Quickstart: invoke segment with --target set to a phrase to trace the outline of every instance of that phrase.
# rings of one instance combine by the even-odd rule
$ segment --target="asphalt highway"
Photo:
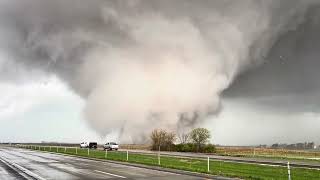
[[[24,149],[20,149],[0,146],[0,180],[25,179],[38,179],[42,180],[49,179],[55,179],[59,180],[68,179],[127,179],[143,180],[146,179],[165,180],[169,179],[178,180],[182,179],[189,180],[202,179],[204,178],[193,176],[180,174],[142,168],[112,163],[67,156],[37,151],[32,151]]]

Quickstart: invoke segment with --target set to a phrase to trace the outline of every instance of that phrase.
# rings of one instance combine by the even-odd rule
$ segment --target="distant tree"
[[[273,144],[272,144],[271,148],[278,148],[279,146],[279,144],[277,143]]]
[[[168,131],[160,129],[156,129],[154,130],[153,130],[150,137],[152,141],[152,149],[155,150],[170,150],[171,146],[173,145],[175,140],[176,140],[176,136],[175,134],[171,132],[166,132]]]
[[[195,128],[197,129],[193,129],[190,134],[190,138],[192,139],[193,143],[195,143],[197,147],[197,152],[198,152],[202,145],[206,144],[211,136],[209,130],[205,128]]]

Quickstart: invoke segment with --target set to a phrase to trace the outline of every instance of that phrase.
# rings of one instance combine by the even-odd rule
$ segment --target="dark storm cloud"
[[[303,111],[308,110],[314,111],[320,107],[319,103],[320,99],[320,73],[319,69],[320,65],[320,7],[318,6],[314,6],[309,8],[308,12],[303,23],[296,28],[282,35],[273,46],[267,56],[263,57],[264,63],[259,67],[251,70],[239,76],[228,90],[223,94],[227,97],[232,97],[236,98],[240,97],[246,99],[256,100],[261,105],[265,105],[271,107],[276,107],[280,108]]]

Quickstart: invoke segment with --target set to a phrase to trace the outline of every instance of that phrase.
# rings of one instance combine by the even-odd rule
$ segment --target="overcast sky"
[[[283,143],[287,142],[289,143],[309,141],[320,143],[320,135],[319,131],[320,125],[320,73],[319,69],[320,65],[319,51],[320,43],[320,35],[319,18],[313,14],[308,14],[309,21],[302,24],[296,29],[280,37],[267,56],[264,64],[245,73],[238,77],[228,90],[224,91],[224,109],[218,118],[214,120],[214,129],[219,143],[241,144],[245,142],[249,144],[265,143],[269,144],[278,142]],[[224,131],[232,132],[232,136],[225,136]]]
[[[131,3],[124,1],[82,1],[75,6],[73,0],[59,0],[53,1],[29,0],[22,3],[16,0],[0,0],[0,142],[36,142],[45,141],[66,142],[97,141],[101,143],[108,140],[116,141],[120,139],[114,129],[127,139],[142,137],[136,142],[143,142],[145,135],[141,129],[150,130],[156,127],[174,129],[180,126],[187,128],[195,126],[207,127],[212,133],[212,143],[226,145],[250,145],[280,143],[292,143],[310,141],[320,144],[320,62],[319,57],[320,37],[319,2],[315,0],[251,1],[204,1],[200,3],[193,1],[135,1]]]
[[[116,140],[116,136],[112,134],[106,138],[98,135],[93,130],[89,128],[86,122],[83,118],[83,112],[84,103],[82,99],[68,88],[63,82],[54,76],[43,77],[41,81],[28,82],[24,84],[0,83],[0,87],[2,95],[0,98],[0,125],[1,129],[0,134],[0,142],[39,142],[43,141],[52,142],[69,142],[76,143],[84,141],[97,141],[102,142],[108,140]]]

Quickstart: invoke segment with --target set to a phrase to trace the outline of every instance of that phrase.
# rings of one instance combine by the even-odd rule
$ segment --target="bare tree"
[[[178,138],[181,144],[185,144],[189,142],[190,138],[190,133],[188,133],[182,132],[178,134]]]
[[[176,135],[175,134],[171,132],[167,132],[166,130],[156,129],[152,131],[151,135],[152,145],[152,149],[155,150],[170,150],[171,147],[176,139]]]

